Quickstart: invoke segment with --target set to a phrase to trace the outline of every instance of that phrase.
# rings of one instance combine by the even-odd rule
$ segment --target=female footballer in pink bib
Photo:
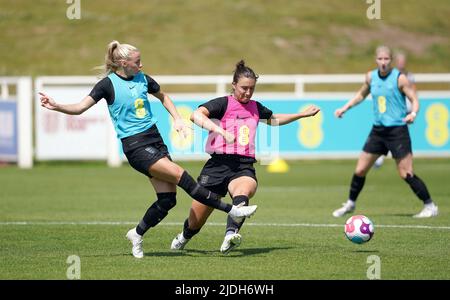
[[[255,157],[255,136],[257,127],[259,120],[259,114],[257,102],[253,100],[250,100],[245,103],[239,101],[233,96],[231,95],[226,98],[227,106],[223,116],[221,119],[219,124],[221,128],[237,137],[233,143],[227,143],[224,137],[216,132],[210,132],[206,146],[206,152],[210,154],[235,154],[248,157]],[[226,99],[219,98],[222,102]]]
[[[293,114],[273,114],[272,111],[257,101],[251,99],[255,88],[258,77],[242,60],[237,63],[233,78],[232,86],[233,90],[231,95],[217,98],[203,104],[192,114],[191,119],[197,125],[210,131],[206,145],[206,152],[212,156],[204,166],[198,179],[200,185],[224,197],[229,193],[232,198],[233,204],[237,206],[246,206],[257,191],[257,179],[253,165],[256,161],[255,156],[255,137],[258,124],[262,121],[274,126],[288,124],[301,118],[313,116],[319,112],[319,107],[311,106],[302,112]],[[191,207],[189,217],[185,220],[182,233],[178,234],[172,242],[171,249],[176,250],[182,250],[190,239],[199,232],[212,211],[209,207],[194,200]],[[224,240],[220,249],[222,253],[226,254],[241,243],[241,237],[239,231],[245,219],[235,220],[228,218]]]

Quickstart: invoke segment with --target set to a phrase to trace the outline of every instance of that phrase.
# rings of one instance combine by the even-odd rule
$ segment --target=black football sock
[[[190,239],[199,232],[201,228],[199,229],[194,230],[189,228],[189,223],[187,218],[184,223],[183,234],[184,238],[186,239]]]
[[[227,218],[226,234],[228,232],[238,232],[242,226],[245,220],[245,218],[240,222],[239,223],[235,221],[229,216]],[[243,202],[245,203],[245,206],[249,204],[249,199],[247,196],[243,195],[237,195],[239,196],[233,197],[233,205],[237,205],[236,206]]]
[[[201,186],[185,171],[184,171],[178,184],[178,186],[184,190],[194,199],[205,205],[218,209],[227,213],[231,211],[232,205],[231,205],[220,200],[220,196],[212,192]]]
[[[349,195],[349,199],[353,201],[356,201],[359,194],[363,188],[365,183],[365,177],[360,177],[355,174],[354,174],[352,178]]]
[[[428,204],[432,203],[432,200],[427,188],[425,184],[419,177],[414,174],[414,175],[407,174],[406,178],[404,179],[409,185],[418,198],[424,202],[424,204]]]
[[[140,235],[144,235],[150,228],[155,226],[163,219],[167,216],[169,210],[176,205],[176,193],[158,193],[157,196],[158,199],[149,207],[144,216],[136,228],[136,232]]]

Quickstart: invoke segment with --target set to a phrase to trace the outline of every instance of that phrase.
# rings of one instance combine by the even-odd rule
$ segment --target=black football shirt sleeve
[[[146,76],[145,74],[148,85],[148,93],[150,94],[154,94],[159,92],[160,90],[160,86],[154,79],[147,75]]]
[[[96,84],[92,90],[89,95],[96,102],[101,101],[99,100],[104,99],[106,100],[108,104],[112,104],[114,100],[114,93],[113,86],[111,80],[107,77],[105,77]]]
[[[259,102],[257,102],[257,106],[260,120],[261,119],[270,119],[273,114],[273,112],[268,108],[263,105]]]
[[[216,98],[205,103],[200,105],[199,107],[205,107],[209,112],[209,118],[212,119],[216,119],[221,120],[224,115],[227,109],[228,103],[228,97],[219,97],[221,98]]]

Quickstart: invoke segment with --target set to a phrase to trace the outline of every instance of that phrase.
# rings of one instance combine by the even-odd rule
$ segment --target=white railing
[[[17,148],[17,162],[20,168],[31,168],[33,164],[32,126],[32,81],[31,77],[0,77],[0,100],[17,102]],[[10,90],[9,86],[14,86],[15,94]]]
[[[32,86],[32,79],[28,77],[0,77],[0,99],[7,99],[18,102],[18,154],[17,159],[19,167],[30,168],[33,164],[32,115],[32,99],[34,95],[35,107],[39,107],[38,92],[43,91],[49,86],[63,89],[67,87],[80,86],[90,89],[100,79],[93,76],[44,76],[35,78],[33,91]],[[284,98],[319,98],[324,99],[353,94],[357,91],[352,88],[347,92],[325,92],[310,92],[307,85],[327,84],[328,89],[330,84],[342,89],[342,85],[349,84],[362,84],[364,80],[364,74],[346,74],[316,75],[295,74],[293,75],[261,75],[258,81],[258,86],[267,84],[276,85],[292,85],[291,90],[284,88],[282,92],[271,91],[265,93],[257,91],[255,98],[273,97],[275,99]],[[155,75],[155,79],[166,91],[172,85],[191,85],[199,88],[199,93],[171,93],[175,102],[180,97],[186,97],[186,95],[211,95],[215,96],[227,94],[232,79],[232,75],[183,75],[179,76]],[[432,74],[415,73],[416,83],[439,83],[450,84],[450,73]],[[109,147],[107,160],[109,165],[113,166],[121,163],[117,150],[116,143],[111,141],[115,139],[112,127],[108,129],[110,137],[108,141]],[[450,89],[439,91],[429,91],[419,90],[419,95],[449,95]],[[201,85],[214,85],[214,91],[207,93],[201,93]],[[74,102],[82,98],[73,100]]]
[[[258,81],[258,85],[271,84],[293,84],[293,90],[289,92],[278,93],[276,94],[299,98],[320,94],[325,96],[330,93],[323,93],[306,92],[305,86],[312,84],[316,85],[321,84],[356,84],[363,83],[365,78],[365,74],[334,74],[324,75],[316,74],[312,75],[300,74],[295,74],[291,75],[261,75]],[[159,84],[164,86],[169,85],[215,85],[215,95],[223,95],[227,93],[227,86],[231,83],[232,75],[155,75],[154,78]],[[44,84],[49,85],[62,85],[66,84],[75,85],[94,85],[99,79],[93,76],[50,76],[48,77],[38,77],[35,82],[36,89],[39,90]],[[418,73],[414,75],[417,83],[450,83],[450,73],[442,73],[426,74]],[[272,93],[260,93],[264,96]],[[356,92],[351,90],[345,93]],[[419,92],[429,92],[423,90]],[[333,93],[334,97],[337,94]],[[437,91],[432,92],[441,92]]]

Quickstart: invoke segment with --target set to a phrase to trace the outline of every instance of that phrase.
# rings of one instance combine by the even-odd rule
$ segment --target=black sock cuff
[[[234,197],[233,198],[233,205],[237,205],[243,202],[246,204],[244,205],[248,205],[249,201],[249,197],[245,195],[239,195]]]
[[[197,229],[194,230],[189,228],[189,224],[188,219],[186,219],[183,226],[183,234],[184,238],[189,239],[190,239],[199,232],[201,228]]]
[[[359,176],[355,174],[353,174],[353,180],[358,181],[365,181],[365,178],[367,177],[363,176]]]
[[[406,182],[410,184],[412,181],[413,180],[416,178],[419,178],[414,174],[412,174],[412,175],[408,173],[404,179]]]
[[[142,237],[145,234],[148,229],[149,228],[147,224],[141,220],[139,224],[136,226],[136,230],[137,234],[141,235]],[[147,228],[147,230],[145,229],[143,228]]]
[[[189,174],[187,171],[184,171],[177,185],[185,190],[185,191],[190,192],[196,187],[196,183],[194,179]]]
[[[433,201],[430,197],[429,199],[423,201],[425,205],[426,204],[430,204],[434,202]]]
[[[163,193],[157,193],[157,198],[159,201],[159,199],[176,198],[176,192],[165,192]]]

